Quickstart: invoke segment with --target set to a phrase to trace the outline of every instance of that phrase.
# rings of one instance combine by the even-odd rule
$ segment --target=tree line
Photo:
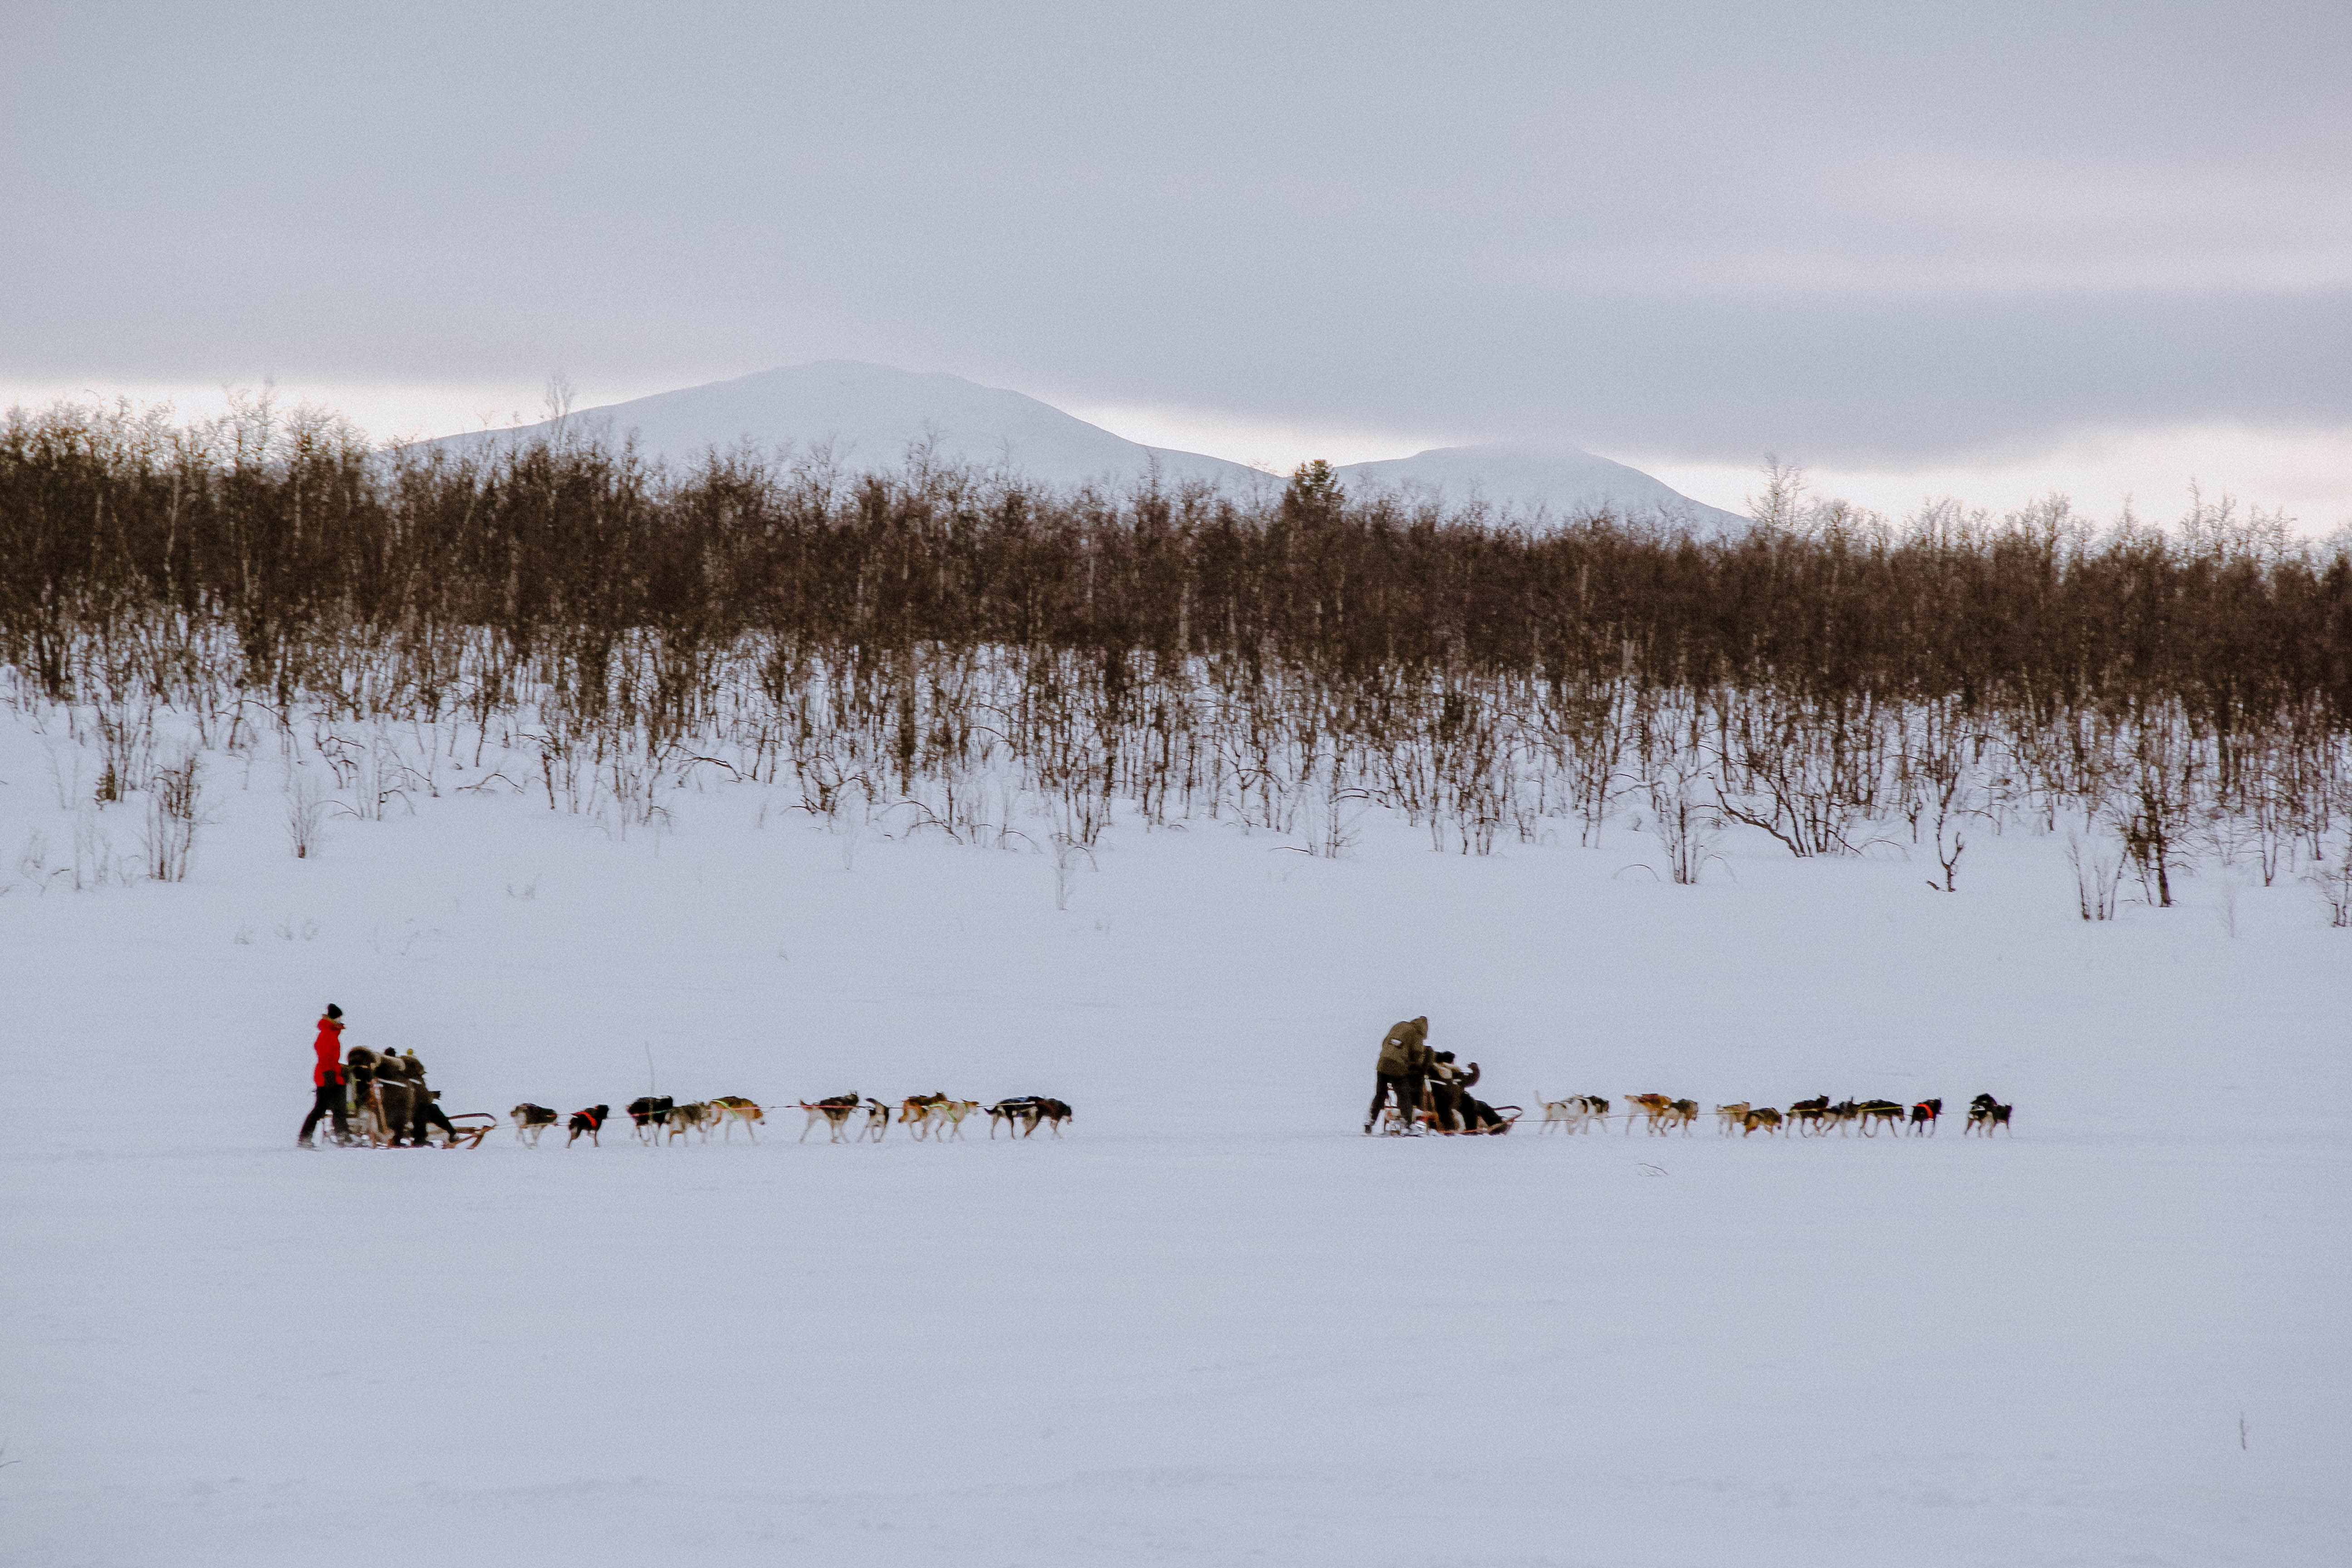
[[[1055,813],[1055,836],[1089,845],[1118,801],[1151,820],[1228,813],[1342,850],[1351,810],[1376,801],[1430,826],[1433,842],[1474,853],[1566,823],[1586,838],[1629,812],[1667,845],[1677,875],[1703,875],[1715,824],[1748,821],[1801,855],[1853,853],[1897,830],[2036,821],[2143,875],[2160,902],[2177,869],[2246,828],[2285,865],[2326,858],[2345,796],[2352,706],[2352,552],[2290,538],[2277,519],[2200,504],[2181,527],[2095,526],[2055,500],[2000,518],[1935,505],[1900,524],[1802,495],[1776,471],[1747,531],[1721,538],[1598,511],[1538,527],[1400,496],[1346,494],[1318,465],[1256,496],[1178,484],[1059,491],[923,458],[886,474],[719,453],[681,470],[586,437],[378,451],[331,415],[250,404],[215,422],[74,405],[12,414],[0,432],[0,654],[20,701],[78,709],[118,727],[162,704],[234,742],[257,712],[364,725],[417,722],[530,738],[551,805],[657,811],[660,782],[692,765],[795,783],[814,811],[907,804],[961,837],[981,777],[1003,773]]]

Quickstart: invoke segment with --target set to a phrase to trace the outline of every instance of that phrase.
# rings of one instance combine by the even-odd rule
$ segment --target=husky
[[[990,1138],[994,1139],[1000,1122],[1007,1124],[1016,1137],[1034,1129],[1039,1114],[1034,1098],[1009,1098],[984,1108],[990,1121]]]
[[[966,1117],[980,1108],[979,1102],[949,1099],[937,1101],[930,1108],[929,1120],[937,1131],[938,1141],[963,1141],[962,1125]]]
[[[764,1113],[757,1103],[745,1098],[730,1096],[720,1098],[709,1103],[709,1109],[722,1127],[724,1141],[731,1141],[732,1127],[740,1122],[746,1127],[747,1133],[754,1143],[758,1141],[757,1129],[764,1121]]]
[[[659,1142],[659,1130],[675,1104],[671,1097],[641,1096],[628,1103],[625,1109],[632,1121],[632,1135],[641,1141]]]
[[[1990,1094],[1979,1094],[1973,1100],[1963,1129],[1964,1134],[1979,1133],[1990,1139],[1996,1126],[2010,1129],[2012,1106],[1998,1104]]]
[[[664,1119],[667,1128],[667,1141],[682,1138],[688,1131],[698,1131],[702,1141],[707,1142],[709,1127],[715,1119],[712,1107],[701,1102],[692,1102],[685,1105],[673,1107]]]
[[[1649,1133],[1656,1135],[1662,1131],[1661,1122],[1665,1117],[1671,1101],[1666,1095],[1654,1093],[1627,1096],[1626,1132],[1628,1136],[1636,1119],[1647,1118]]]
[[[1861,1132],[1865,1136],[1874,1136],[1876,1129],[1882,1124],[1899,1131],[1904,1124],[1905,1108],[1895,1102],[1884,1100],[1873,1100],[1861,1102],[1853,1107],[1853,1114],[1858,1120]]]
[[[829,1142],[844,1142],[844,1127],[849,1115],[859,1105],[859,1096],[853,1094],[833,1097],[816,1102],[798,1101],[799,1108],[807,1113],[808,1120],[798,1141],[804,1142],[808,1134],[822,1121],[829,1126]]]
[[[940,1092],[931,1094],[909,1096],[900,1103],[898,1121],[908,1128],[911,1136],[919,1141],[929,1135],[934,1110],[946,1104],[949,1098]]]
[[[541,1135],[560,1120],[559,1113],[550,1109],[525,1101],[514,1108],[510,1114],[514,1122],[518,1142],[530,1147],[536,1147]]]

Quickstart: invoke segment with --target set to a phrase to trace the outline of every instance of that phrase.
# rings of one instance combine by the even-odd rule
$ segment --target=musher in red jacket
[[[298,1145],[304,1148],[315,1148],[311,1136],[321,1116],[331,1115],[335,1142],[346,1142],[350,1136],[346,1112],[345,1073],[341,1062],[341,1008],[331,1003],[319,1021],[319,1031],[313,1045],[316,1055],[313,1079],[315,1090],[314,1104],[301,1126]]]

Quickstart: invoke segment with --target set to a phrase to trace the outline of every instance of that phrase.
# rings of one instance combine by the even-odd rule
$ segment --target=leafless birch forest
[[[627,832],[661,827],[671,791],[754,780],[845,835],[922,832],[1078,861],[1117,816],[1155,827],[1231,820],[1338,857],[1369,806],[1402,813],[1442,851],[1482,856],[1508,842],[1638,837],[1677,882],[1706,879],[1727,824],[1760,829],[1795,856],[1906,855],[1938,889],[1963,889],[1971,839],[2021,830],[2066,842],[2084,918],[2111,916],[2121,888],[2160,906],[2199,866],[2343,888],[2352,817],[2352,556],[2293,538],[2278,520],[2204,504],[2171,527],[2088,523],[2057,502],[1998,518],[1937,505],[1901,523],[1803,499],[1776,474],[1745,536],[1712,542],[1603,514],[1534,533],[1483,514],[1344,495],[1311,468],[1264,501],[1182,488],[1066,495],[913,458],[893,474],[723,458],[681,474],[590,441],[556,440],[478,457],[375,449],[331,416],[256,405],[208,424],[77,405],[14,414],[0,433],[0,652],[9,701],[76,744],[68,793],[93,805],[144,798],[152,875],[184,873],[207,756],[283,766],[290,853],[311,854],[325,806],[376,816],[455,789],[519,791]]]

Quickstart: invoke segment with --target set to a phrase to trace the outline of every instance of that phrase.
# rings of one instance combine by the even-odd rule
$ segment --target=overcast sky
[[[118,5],[10,0],[0,11],[0,397],[276,381],[418,434],[504,417],[554,370],[594,403],[821,357],[861,358],[1020,388],[1143,439],[1271,461],[1391,456],[1444,440],[1559,438],[1641,464],[1727,505],[1767,450],[1894,506],[1920,488],[2135,489],[2159,512],[2197,476],[2326,528],[2352,518],[2352,4],[1812,4],[886,5]]]

